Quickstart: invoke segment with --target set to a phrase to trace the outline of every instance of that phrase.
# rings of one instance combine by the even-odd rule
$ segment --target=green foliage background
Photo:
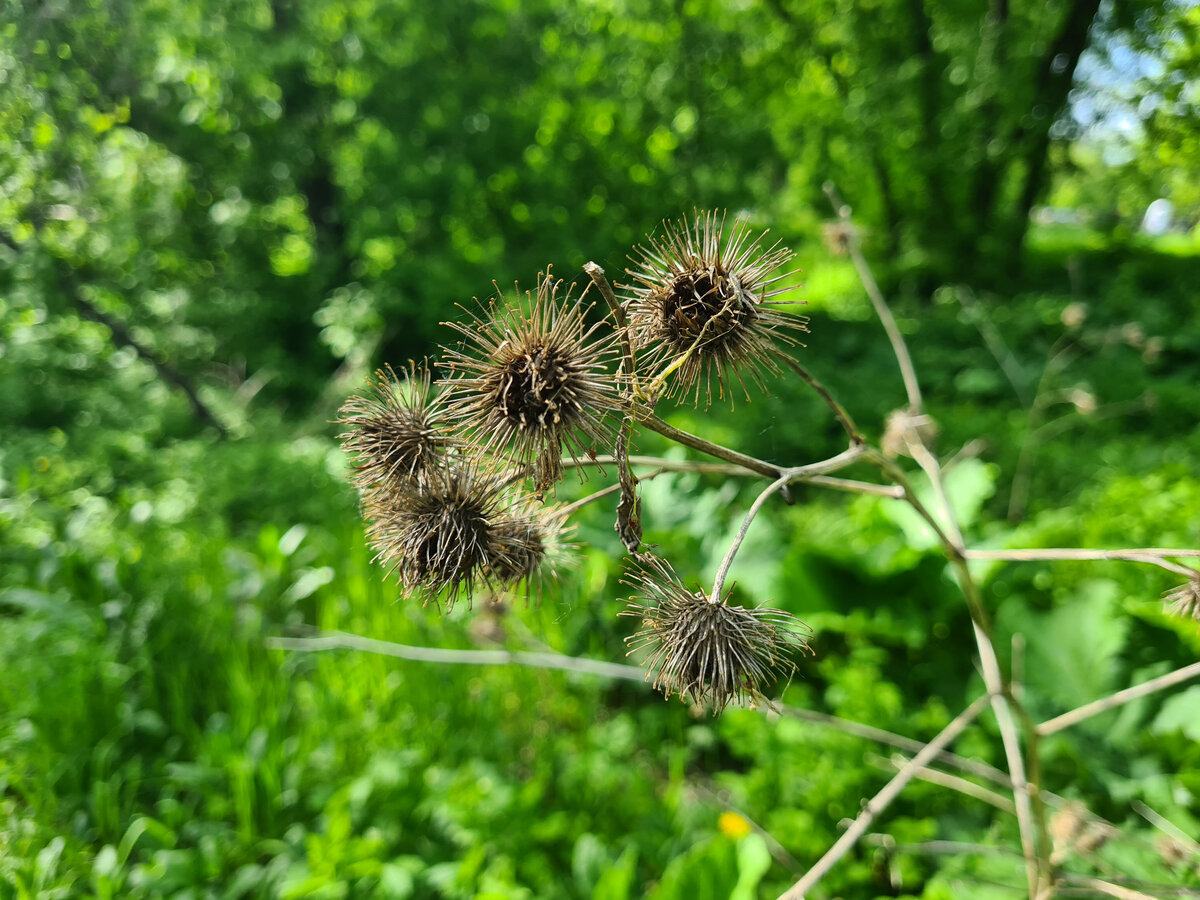
[[[266,649],[267,637],[317,627],[436,647],[549,645],[570,655],[622,659],[620,559],[607,508],[581,519],[579,559],[537,603],[440,616],[403,599],[371,562],[329,419],[375,364],[434,354],[456,306],[552,264],[570,278],[588,258],[619,274],[630,245],[692,206],[746,211],[797,252],[813,330],[804,359],[875,437],[904,391],[850,264],[820,240],[828,177],[855,207],[912,346],[945,457],[980,438],[950,471],[950,487],[976,546],[1200,546],[1198,246],[1183,232],[1154,241],[1134,233],[1144,203],[1166,190],[1193,217],[1195,10],[1148,4],[1093,11],[1092,51],[1119,40],[1160,53],[1168,98],[1126,164],[1101,164],[1057,106],[1036,114],[1048,52],[1087,3],[1040,5],[985,22],[966,4],[453,2],[3,2],[0,26],[0,897],[775,897],[837,838],[838,823],[888,779],[887,750],[830,728],[741,709],[709,720],[640,686],[517,668],[433,667],[350,653],[304,655]],[[968,617],[929,535],[889,502],[804,491],[757,522],[733,572],[741,600],[787,607],[814,626],[814,655],[783,694],[784,701],[927,740],[978,692]],[[1197,658],[1197,624],[1164,617],[1158,596],[1173,583],[1151,567],[1061,563],[979,570],[1006,649],[1018,634],[1027,705],[1043,718]],[[1197,889],[1197,861],[1172,859],[1134,807],[1139,801],[1200,835],[1200,687],[1134,703],[1043,743],[1044,785],[1119,825],[1130,835],[1063,868]],[[865,843],[823,882],[824,896],[1008,897],[1020,860],[1001,854],[934,856]],[[691,579],[710,578],[755,488],[696,475],[667,475],[645,485],[648,534]],[[681,425],[769,459],[795,463],[836,453],[842,436],[814,398],[788,383],[727,413],[670,412]],[[938,786],[916,782],[878,825],[902,845],[939,839],[1018,847],[1012,816]],[[1027,228],[1022,198],[1038,165],[1038,196],[1101,213],[1094,225]],[[991,720],[962,738],[958,751],[1003,766]],[[730,809],[761,827],[775,843],[721,819]]]

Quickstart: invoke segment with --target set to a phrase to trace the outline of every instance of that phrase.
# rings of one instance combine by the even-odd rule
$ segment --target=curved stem
[[[849,465],[867,452],[865,446],[852,446],[838,455],[825,460],[803,466],[789,468],[760,493],[748,511],[730,547],[720,565],[714,581],[714,586],[709,598],[710,603],[720,603],[722,589],[730,567],[754,519],[768,498],[776,491],[782,489],[788,482],[803,480],[828,471],[834,471]]]
[[[790,477],[786,474],[777,479],[761,492],[748,511],[736,535],[720,565],[716,574],[712,591],[709,597],[709,603],[723,603],[721,595],[728,571],[755,517],[768,498],[787,483]]]
[[[790,356],[778,351],[774,356],[786,365],[812,388],[831,410],[841,426],[846,432],[852,444],[859,444],[866,442],[854,421],[842,405],[836,401],[827,389],[804,367]]]
[[[729,463],[713,463],[684,459],[673,459],[643,455],[629,455],[628,460],[631,465],[655,466],[666,472],[689,472],[701,474],[723,475],[743,477],[760,474],[742,466]],[[903,499],[903,491],[898,485],[889,485],[821,475],[812,475],[807,477],[794,479],[805,483],[840,491],[881,496],[893,499]],[[609,455],[599,455],[594,458],[586,457],[579,459],[563,459],[561,464],[564,469],[607,465],[617,462],[616,457]]]

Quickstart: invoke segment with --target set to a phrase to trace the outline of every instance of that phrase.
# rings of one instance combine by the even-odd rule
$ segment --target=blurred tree
[[[826,156],[823,165],[867,221],[882,231],[882,245],[906,266],[940,279],[986,282],[1015,271],[1031,208],[1045,188],[1052,139],[1071,136],[1068,100],[1080,55],[1087,48],[1132,31],[1156,27],[1163,3],[1114,3],[1102,10],[1100,0],[1066,0],[1037,4],[939,2],[935,0],[880,0],[867,4],[843,0],[765,0],[787,30],[786,59],[780,59],[794,77],[785,94],[807,114],[789,118],[780,144],[799,147],[816,137]]]
[[[268,387],[266,393],[307,409],[339,365],[356,375],[379,354],[395,360],[428,352],[437,322],[458,314],[453,304],[489,294],[491,279],[529,283],[551,261],[568,277],[590,256],[619,274],[626,249],[659,221],[696,206],[762,210],[794,232],[824,216],[820,184],[831,177],[879,237],[878,248],[928,280],[983,280],[1013,270],[1031,205],[1042,190],[1055,123],[1061,121],[1079,54],[1097,35],[1152,29],[1167,0],[1117,4],[1101,15],[1100,0],[1065,0],[1027,7],[918,0],[764,0],[759,4],[681,0],[668,7],[645,0],[566,4],[552,0],[464,0],[440,5],[403,0],[51,0],[4,0],[0,41],[0,224],[10,278],[47,314],[96,318],[197,401],[216,382]]]

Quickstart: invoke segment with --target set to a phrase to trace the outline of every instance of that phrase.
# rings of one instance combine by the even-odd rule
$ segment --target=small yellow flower
[[[734,812],[726,811],[719,816],[718,823],[719,830],[727,836],[736,839],[743,838],[752,832],[751,824],[742,816]]]

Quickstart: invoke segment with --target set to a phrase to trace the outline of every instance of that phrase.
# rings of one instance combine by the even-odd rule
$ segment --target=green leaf
[[[1171,697],[1164,703],[1160,712],[1151,725],[1149,730],[1159,734],[1179,731],[1186,737],[1194,741],[1200,741],[1200,686],[1194,686],[1179,694]]]

